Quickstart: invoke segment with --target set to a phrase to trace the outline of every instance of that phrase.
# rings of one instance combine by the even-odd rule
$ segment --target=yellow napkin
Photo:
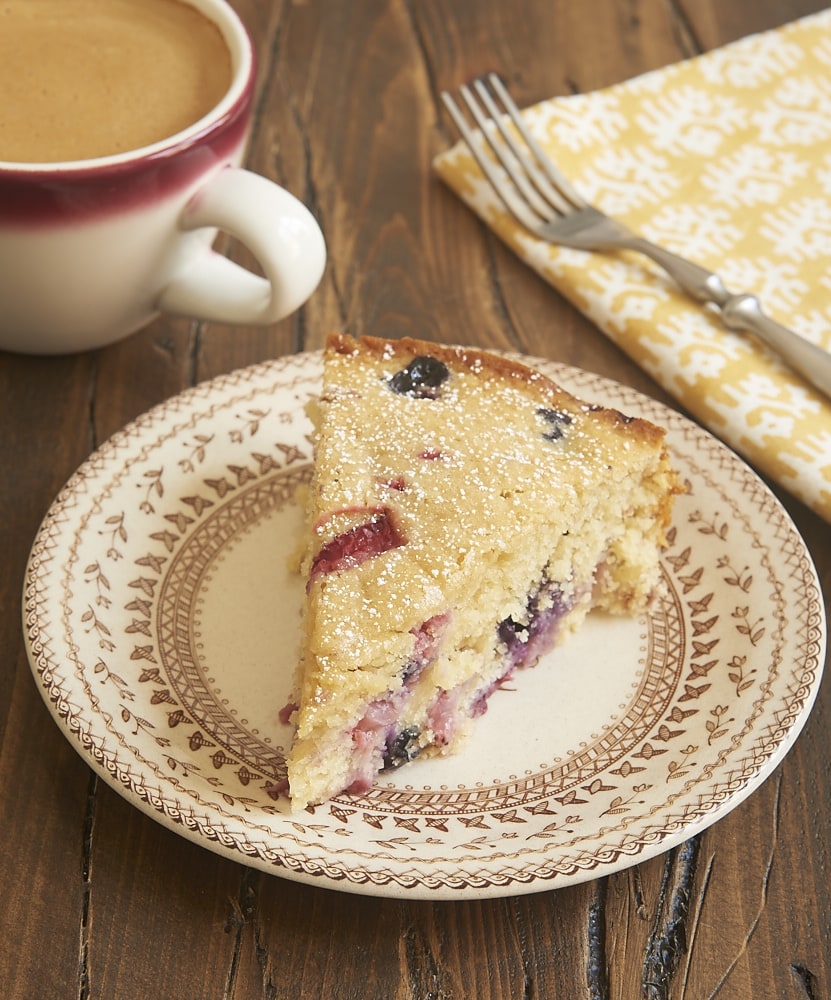
[[[547,100],[522,112],[532,132],[587,199],[648,238],[720,274],[730,291],[756,293],[768,315],[831,351],[831,9],[596,93]],[[434,160],[437,174],[529,265],[560,291],[710,429],[770,477],[831,522],[831,403],[749,336],[728,332],[716,318],[688,300],[654,264],[637,255],[608,256],[552,247],[513,223],[461,142]]]

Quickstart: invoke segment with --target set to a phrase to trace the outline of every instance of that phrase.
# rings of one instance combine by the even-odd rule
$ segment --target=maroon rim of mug
[[[0,224],[27,228],[99,220],[115,213],[145,206],[190,186],[211,171],[235,162],[247,138],[256,79],[256,56],[250,36],[235,12],[225,7],[225,24],[214,19],[231,51],[233,79],[228,91],[216,107],[200,120],[168,139],[133,151],[84,161],[50,164],[31,164],[0,161]],[[193,6],[203,9],[197,1]]]

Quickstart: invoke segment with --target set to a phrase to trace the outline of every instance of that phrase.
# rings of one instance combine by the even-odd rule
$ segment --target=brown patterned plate
[[[662,423],[690,492],[678,501],[664,566],[666,597],[647,617],[629,620],[594,614],[580,632],[492,699],[472,738],[455,757],[411,763],[362,796],[344,796],[294,815],[269,792],[285,772],[283,752],[291,733],[277,718],[290,688],[303,587],[288,567],[302,521],[294,492],[309,476],[311,455],[304,405],[319,390],[320,356],[304,354],[253,367],[206,383],[159,406],[118,433],[82,466],[56,498],[34,542],[25,583],[25,631],[33,674],[56,722],[94,769],[135,805],[173,830],[221,854],[288,878],[363,893],[430,898],[496,896],[543,890],[609,873],[669,849],[730,811],[773,771],[801,730],[818,689],[824,653],[825,621],[816,574],[804,544],[776,498],[733,453],[680,415],[616,383],[550,362],[526,359],[580,395]]]

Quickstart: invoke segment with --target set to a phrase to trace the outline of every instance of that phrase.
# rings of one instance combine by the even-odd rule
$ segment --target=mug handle
[[[207,227],[223,230],[246,245],[263,269],[265,277],[257,275],[210,249],[191,260],[169,281],[157,300],[157,307],[164,312],[228,324],[271,324],[293,312],[309,298],[321,279],[326,261],[324,237],[316,220],[302,203],[280,186],[253,172],[228,166],[212,177],[188,202],[179,220],[179,227],[186,231]]]

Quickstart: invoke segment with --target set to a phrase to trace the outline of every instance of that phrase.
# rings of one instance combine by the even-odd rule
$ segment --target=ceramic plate
[[[175,831],[212,850],[290,879],[375,895],[445,898],[509,895],[552,888],[607,874],[669,849],[730,811],[771,773],[801,730],[817,692],[824,653],[824,611],[812,560],[787,515],[765,486],[733,453],[678,414],[626,388],[585,372],[534,359],[532,363],[583,397],[651,418],[667,427],[674,458],[690,490],[678,502],[663,565],[667,594],[648,616],[629,620],[594,614],[579,633],[493,697],[471,740],[455,757],[411,763],[362,796],[343,796],[296,814],[270,793],[282,776],[290,733],[277,716],[289,693],[304,586],[289,568],[302,520],[294,495],[310,474],[311,449],[304,405],[319,389],[321,356],[308,353],[253,367],[206,383],[159,406],[114,436],[81,467],[57,497],[35,540],[25,580],[24,626],[33,674],[59,727],[98,773],[139,808]]]

